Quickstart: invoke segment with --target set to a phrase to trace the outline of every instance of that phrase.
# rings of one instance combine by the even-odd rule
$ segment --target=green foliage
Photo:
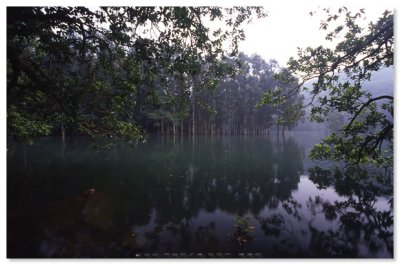
[[[257,109],[258,108],[264,105],[270,105],[275,107],[275,116],[276,114],[275,123],[276,125],[288,128],[294,127],[300,119],[304,117],[305,113],[303,104],[304,98],[299,92],[301,91],[297,88],[298,80],[287,69],[283,68],[280,72],[274,75],[275,83],[275,87],[269,87],[262,97],[256,105]]]
[[[204,75],[203,82],[209,87],[216,87],[215,78],[224,74],[226,70],[219,62],[226,57],[237,52],[238,42],[245,37],[241,26],[255,17],[265,17],[262,8],[254,7],[241,8],[199,7],[104,7],[94,10],[84,7],[7,7],[7,89],[8,103],[19,111],[9,114],[8,131],[12,130],[12,135],[17,137],[17,132],[23,132],[25,138],[31,138],[44,133],[54,133],[66,129],[68,133],[83,133],[93,136],[112,135],[114,139],[120,137],[129,141],[140,141],[142,132],[137,122],[140,118],[138,110],[154,88],[153,83],[159,78],[171,75],[175,79],[198,75]],[[181,117],[185,111],[182,102],[188,93],[170,95],[174,99],[171,103],[183,107],[178,112]],[[205,19],[224,24],[227,30],[213,30],[203,23]],[[28,123],[11,123],[19,117],[25,117],[25,113],[30,113],[34,122]],[[206,71],[200,66],[208,64]],[[230,46],[229,50],[223,49],[226,45]],[[177,117],[168,117],[175,121]],[[22,128],[26,124],[30,128]]]
[[[270,90],[264,93],[262,98],[260,100],[256,105],[257,108],[261,107],[263,105],[272,104],[270,105],[277,106],[284,103],[285,99],[284,95],[283,94],[283,89],[280,87],[277,88],[272,90]]]
[[[237,216],[236,218],[235,225],[236,228],[234,234],[235,239],[238,241],[239,245],[245,245],[249,243],[254,237],[255,226],[254,228],[254,226],[250,224],[250,218],[248,217]]]
[[[7,110],[8,133],[15,139],[22,142],[28,143],[32,141],[34,137],[48,135],[51,131],[52,127],[44,121],[39,119],[39,117],[33,117],[36,119],[32,119],[31,115],[28,114],[19,110],[14,106],[9,106]]]
[[[143,141],[144,139],[143,133],[134,123],[118,120],[114,116],[110,115],[111,116],[106,116],[99,119],[94,122],[89,121],[81,122],[79,128],[80,132],[86,135],[93,136],[98,136],[104,139],[114,140],[121,139],[129,143],[133,144],[138,141]]]
[[[297,102],[291,102],[286,105],[287,106],[284,105],[283,111],[281,115],[282,116],[278,118],[277,124],[282,125],[286,127],[290,127],[294,125],[303,117],[305,113],[304,108],[302,102],[302,98],[296,99],[298,98],[295,98]]]
[[[324,9],[327,19],[321,22],[321,29],[328,30],[326,39],[331,41],[335,40],[339,41],[334,49],[322,47],[299,49],[297,59],[290,58],[287,70],[299,77],[300,83],[294,90],[299,89],[306,81],[313,80],[312,86],[303,89],[311,94],[311,112],[310,119],[320,122],[326,121],[334,113],[346,113],[347,120],[341,129],[335,128],[335,132],[325,139],[322,143],[315,146],[311,153],[312,159],[324,159],[340,161],[345,161],[351,164],[363,164],[370,163],[382,167],[386,167],[392,164],[393,128],[393,95],[375,95],[363,88],[364,83],[370,80],[372,73],[384,67],[393,67],[393,13],[386,10],[375,23],[370,23],[365,29],[359,25],[358,21],[363,18],[363,10],[354,13],[345,8],[339,8],[336,13],[328,9]],[[339,26],[331,29],[331,21],[340,21]]]

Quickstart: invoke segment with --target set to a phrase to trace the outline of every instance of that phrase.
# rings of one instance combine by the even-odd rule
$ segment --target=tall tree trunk
[[[184,130],[183,125],[183,120],[181,117],[180,126],[180,130],[181,138],[183,135],[183,128]]]
[[[193,102],[192,111],[192,135],[195,135],[196,132],[195,127],[195,109],[194,104]]]
[[[62,140],[64,143],[65,139],[65,129],[63,121],[61,124],[61,134]]]
[[[65,148],[65,129],[64,122],[61,122],[61,134],[62,144],[62,148]]]
[[[174,116],[173,125],[173,135],[175,136],[176,135],[176,131],[175,116],[175,107],[173,107],[173,118]]]
[[[246,135],[247,133],[247,118],[245,113],[244,117],[244,121],[242,129],[242,134]]]

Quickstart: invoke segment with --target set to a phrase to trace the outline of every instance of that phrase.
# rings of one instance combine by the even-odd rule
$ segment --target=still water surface
[[[59,138],[44,137],[28,147],[9,143],[7,155],[8,170],[7,183],[7,245],[8,257],[237,257],[291,258],[296,257],[393,257],[393,211],[390,205],[391,193],[365,192],[365,185],[350,181],[343,184],[325,182],[321,184],[309,177],[308,169],[317,165],[307,159],[308,151],[323,135],[308,133],[293,133],[284,137],[208,137],[184,138],[153,137],[146,143],[134,148],[120,144],[109,150],[101,150],[91,147],[85,138],[71,137],[63,148]],[[319,164],[326,168],[330,165]]]

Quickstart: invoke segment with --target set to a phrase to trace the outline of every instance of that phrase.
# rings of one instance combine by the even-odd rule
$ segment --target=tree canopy
[[[299,85],[292,89],[292,94],[300,92],[304,93],[310,93],[312,97],[310,119],[322,122],[332,113],[345,114],[348,119],[344,126],[338,131],[331,134],[320,143],[315,146],[311,152],[311,158],[344,161],[349,165],[360,165],[366,163],[371,163],[383,167],[392,167],[393,139],[393,95],[386,94],[378,95],[365,89],[364,84],[370,80],[372,73],[384,67],[393,67],[394,40],[393,33],[393,13],[386,10],[376,22],[370,22],[365,28],[359,25],[365,11],[352,12],[343,7],[336,10],[323,9],[327,19],[321,22],[321,29],[327,31],[326,39],[337,43],[334,49],[322,47],[299,49],[296,59],[292,57],[288,63],[287,70],[299,78]],[[273,95],[269,93],[264,96],[263,101],[275,101],[283,95]],[[285,73],[278,75],[278,79],[287,82],[292,78]],[[312,86],[303,85],[311,80]],[[333,26],[333,21],[339,22],[337,26]]]
[[[140,140],[143,135],[140,128],[134,121],[134,110],[140,100],[141,86],[151,83],[159,76],[165,73],[186,76],[197,75],[201,70],[201,64],[217,65],[220,60],[237,52],[239,41],[245,37],[242,27],[244,23],[251,21],[253,17],[264,17],[265,13],[258,7],[239,7],[231,8],[209,7],[102,7],[96,10],[83,7],[7,7],[7,103],[8,132],[13,138],[28,142],[36,136],[50,133],[55,130],[76,132],[92,135],[102,135],[110,138],[120,137],[130,141]],[[224,29],[218,28],[218,23],[223,23]]]

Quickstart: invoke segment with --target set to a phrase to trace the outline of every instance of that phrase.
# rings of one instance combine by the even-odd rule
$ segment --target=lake
[[[32,145],[9,143],[7,153],[7,252],[9,258],[26,257],[96,257],[121,258],[128,257],[151,258],[197,258],[201,257],[220,258],[240,257],[251,258],[321,258],[338,257],[393,258],[393,187],[386,182],[386,189],[372,177],[363,179],[339,178],[340,173],[327,170],[335,163],[312,162],[307,159],[309,149],[322,138],[323,134],[306,132],[289,133],[285,137],[269,136],[249,136],[227,137],[217,136],[175,137],[150,137],[146,143],[132,148],[121,143],[109,149],[94,148],[84,137],[69,137],[63,147],[60,138],[47,137],[36,140]]]

